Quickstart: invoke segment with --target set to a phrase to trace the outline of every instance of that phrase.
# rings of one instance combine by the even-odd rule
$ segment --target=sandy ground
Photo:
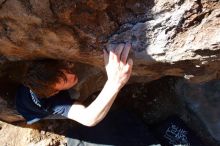
[[[3,146],[65,146],[65,141],[64,136],[45,131],[46,130],[41,130],[35,129],[37,125],[31,126],[27,127],[29,126],[22,125],[25,127],[11,125],[4,122],[0,121],[0,138],[0,145]]]

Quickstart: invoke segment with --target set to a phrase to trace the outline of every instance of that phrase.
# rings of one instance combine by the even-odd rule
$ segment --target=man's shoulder
[[[62,91],[56,95],[48,98],[43,99],[39,98],[36,94],[29,89],[29,88],[23,85],[21,86],[20,86],[17,92],[16,102],[16,106],[18,111],[29,123],[33,123],[37,118],[37,121],[41,119],[50,115],[61,115],[65,117],[67,117],[67,115],[74,101],[74,100],[70,98],[69,93],[66,91]]]
[[[16,96],[16,104],[17,106],[21,106],[30,110],[33,110],[37,108],[41,108],[41,101],[39,97],[27,87],[23,85],[22,85],[18,88]]]
[[[31,94],[31,90],[27,87],[23,85],[22,85],[18,88],[16,98],[16,108],[19,113],[28,121],[31,121],[36,119],[36,118],[40,119],[48,115],[50,114],[34,102],[35,101],[38,99],[33,99],[32,95]]]

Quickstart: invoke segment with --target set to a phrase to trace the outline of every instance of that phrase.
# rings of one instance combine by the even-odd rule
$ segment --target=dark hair
[[[34,93],[43,98],[44,97],[49,97],[53,92],[54,94],[55,90],[53,87],[54,84],[58,82],[62,79],[65,81],[67,80],[65,74],[63,73],[63,69],[64,70],[68,72],[72,72],[71,70],[72,64],[68,63],[64,61],[48,59],[44,59],[46,60],[38,60],[30,62],[27,67],[23,79],[23,84],[31,89]]]

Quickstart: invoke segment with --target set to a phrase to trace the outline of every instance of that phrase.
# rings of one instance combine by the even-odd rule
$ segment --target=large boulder
[[[50,58],[70,60],[89,64],[103,69],[102,49],[111,43],[132,42],[132,49],[131,56],[135,62],[133,73],[134,76],[147,76],[146,81],[153,80],[166,75],[184,76],[189,79],[199,82],[217,78],[219,70],[218,63],[219,63],[220,35],[220,4],[218,0],[214,0],[210,1],[206,0],[130,0],[85,0],[81,1],[65,0],[61,1],[55,0],[47,0],[43,1],[31,0],[0,0],[0,48],[1,60],[26,60],[42,58]]]

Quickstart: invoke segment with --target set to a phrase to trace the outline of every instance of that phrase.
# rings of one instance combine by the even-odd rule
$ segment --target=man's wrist
[[[122,87],[122,84],[118,83],[108,80],[107,81],[105,85],[106,86],[108,87],[106,88],[110,88],[114,91],[119,92]]]

